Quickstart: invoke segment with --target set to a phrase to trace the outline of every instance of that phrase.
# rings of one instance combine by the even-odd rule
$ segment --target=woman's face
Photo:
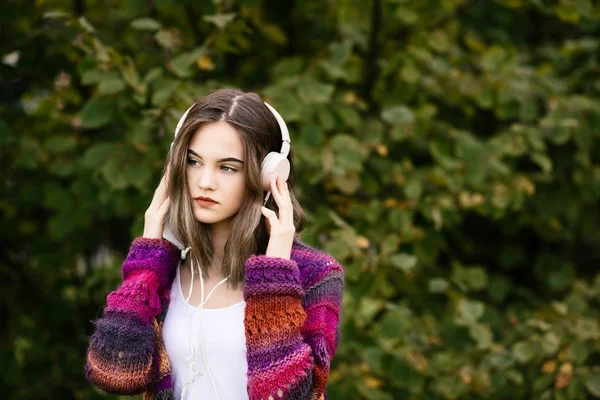
[[[212,224],[220,222],[230,222],[242,205],[247,194],[244,167],[244,150],[241,138],[235,128],[226,122],[218,121],[205,124],[194,133],[187,154],[186,169],[187,181],[193,205],[193,211],[197,220],[203,223]],[[201,196],[211,198],[215,203],[204,204],[195,199]]]

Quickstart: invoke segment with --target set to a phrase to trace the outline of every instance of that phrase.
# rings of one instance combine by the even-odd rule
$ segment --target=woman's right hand
[[[145,219],[143,237],[148,238],[162,239],[164,226],[165,217],[169,206],[169,197],[167,197],[167,186],[170,167],[168,165],[166,172],[163,176],[157,188],[155,189],[154,196],[150,205],[145,213]]]

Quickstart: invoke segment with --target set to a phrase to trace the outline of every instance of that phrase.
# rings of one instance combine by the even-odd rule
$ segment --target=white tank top
[[[208,366],[214,379],[220,400],[248,400],[247,387],[247,365],[244,321],[245,301],[242,301],[228,307],[215,309],[203,309],[202,330],[202,343]],[[172,371],[172,377],[175,399],[180,400],[184,383],[192,380],[193,375],[186,360],[190,355],[190,339],[188,335],[188,312],[191,313],[191,331],[194,341],[193,345],[197,348],[197,357],[193,367],[196,373],[202,373],[186,388],[185,399],[217,400],[215,391],[204,362],[198,339],[200,332],[200,310],[186,302],[186,296],[183,295],[178,267],[171,289],[169,306],[163,325],[162,335]],[[200,285],[194,285],[193,290],[200,290]]]

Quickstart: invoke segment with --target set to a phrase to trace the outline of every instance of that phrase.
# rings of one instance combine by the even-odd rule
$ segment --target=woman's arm
[[[246,262],[246,285],[244,289],[246,304],[245,319],[249,369],[249,399],[293,399],[320,400],[325,398],[325,389],[330,367],[330,363],[339,343],[339,327],[341,303],[344,285],[344,273],[337,261],[327,254],[320,254],[314,261],[309,277],[304,276],[308,288],[303,289],[299,268],[295,260],[253,254]]]
[[[155,318],[163,309],[161,302],[168,299],[170,277],[178,263],[180,253],[176,246],[166,240],[140,237],[132,242],[128,255],[122,265],[122,273],[123,281],[119,288],[107,295],[107,304],[103,312],[103,317],[96,321],[96,328],[89,341],[85,367],[86,376],[89,381],[108,393],[121,394],[138,394],[147,390],[149,385],[155,382],[158,372],[158,361],[155,355]]]

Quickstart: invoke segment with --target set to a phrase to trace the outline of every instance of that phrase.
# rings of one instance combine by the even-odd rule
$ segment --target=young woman
[[[179,121],[162,179],[146,212],[143,237],[134,239],[122,267],[123,283],[107,296],[107,304],[90,339],[85,369],[88,380],[107,392],[118,394],[144,394],[143,399],[208,399],[231,400],[256,399],[327,399],[325,389],[331,361],[340,340],[339,320],[344,283],[343,269],[329,254],[300,242],[298,235],[304,227],[304,214],[293,193],[295,174],[287,128],[281,116],[256,94],[226,89],[211,92],[192,105]]]

